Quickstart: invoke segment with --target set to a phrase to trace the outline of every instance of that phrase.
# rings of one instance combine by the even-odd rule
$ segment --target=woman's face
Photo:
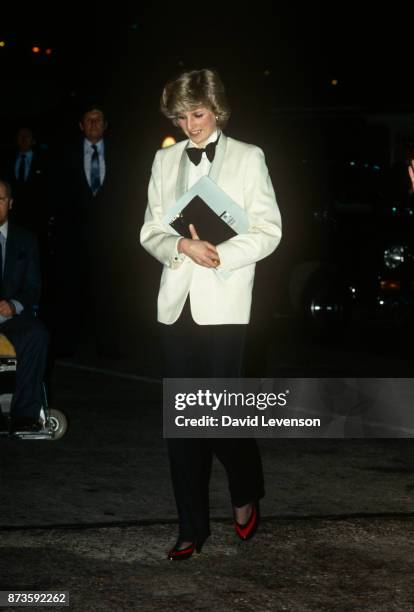
[[[177,117],[177,124],[190,139],[199,147],[203,147],[210,136],[217,128],[216,118],[213,112],[204,106],[200,106],[193,110],[180,113]]]

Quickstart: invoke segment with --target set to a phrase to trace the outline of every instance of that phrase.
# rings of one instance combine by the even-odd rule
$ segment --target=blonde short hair
[[[164,88],[161,98],[161,112],[177,126],[177,117],[180,113],[189,111],[201,106],[205,106],[211,110],[217,117],[217,125],[221,128],[225,126],[230,116],[231,112],[226,96],[224,86],[217,72],[211,69],[203,69],[183,72],[175,78],[169,81]]]

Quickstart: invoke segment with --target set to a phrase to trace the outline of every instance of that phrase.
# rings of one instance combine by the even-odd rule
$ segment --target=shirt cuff
[[[173,265],[180,265],[185,260],[186,256],[184,253],[179,253],[178,250],[178,244],[182,237],[179,237],[176,242],[174,249],[173,256]]]
[[[23,305],[18,301],[13,299],[12,299],[10,300],[9,300],[14,306],[15,307],[16,315],[18,315],[22,313],[24,309]]]

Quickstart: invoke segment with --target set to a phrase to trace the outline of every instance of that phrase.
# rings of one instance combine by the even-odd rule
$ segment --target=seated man
[[[43,324],[33,315],[33,307],[39,303],[41,284],[39,258],[36,238],[29,231],[9,223],[8,215],[12,205],[11,188],[7,181],[0,179],[0,334],[4,334],[15,347],[17,360],[16,383],[11,408],[11,432],[40,430],[39,417],[42,399],[42,384],[46,362],[48,346],[48,333]],[[4,420],[1,428],[5,428]]]

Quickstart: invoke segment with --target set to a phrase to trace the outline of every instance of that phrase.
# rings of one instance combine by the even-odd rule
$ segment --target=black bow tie
[[[189,158],[193,164],[197,165],[201,162],[202,154],[204,151],[208,159],[211,163],[214,159],[216,146],[218,142],[220,135],[216,141],[210,143],[204,148],[199,148],[193,147],[185,149]]]

